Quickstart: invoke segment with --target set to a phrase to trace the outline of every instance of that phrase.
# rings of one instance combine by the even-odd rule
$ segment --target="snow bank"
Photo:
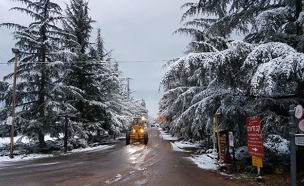
[[[159,130],[161,134],[159,135],[165,140],[173,141],[177,140],[177,137],[171,137],[173,136],[169,133],[165,131],[164,132],[161,128],[157,129]]]
[[[0,156],[0,162],[13,162],[27,160],[42,158],[54,157],[54,154],[37,154],[33,153],[35,154],[30,154],[14,155],[14,158],[12,159],[8,156]],[[77,149],[73,149],[72,151],[68,151],[68,153],[64,155],[67,155],[73,153],[75,153],[87,151],[97,151],[106,149],[112,147],[108,145],[102,145],[100,146],[92,147]],[[16,136],[18,137],[14,137],[14,142],[17,143],[26,143],[24,144],[31,142],[27,137],[21,136]],[[0,147],[2,147],[9,144],[10,142],[10,137],[6,137],[4,138],[0,138]],[[53,138],[52,138],[48,135],[45,136],[45,141],[51,140],[49,141],[54,141],[57,139]]]
[[[218,162],[217,161],[217,156],[218,156],[216,151],[214,150],[208,150],[206,154],[198,155],[194,155],[193,157],[189,157],[190,160],[199,167],[203,169],[212,170],[217,170],[219,166]]]
[[[199,167],[203,169],[212,170],[217,170],[218,166],[219,166],[216,157],[217,159],[217,154],[216,150],[209,150],[205,153],[207,154],[197,155],[192,155],[194,156],[187,158],[189,159],[195,164]],[[197,143],[193,143],[186,141],[177,141],[177,139],[176,137],[172,137],[171,134],[164,131],[160,128],[159,129],[161,137],[165,140],[173,141],[175,142],[171,142],[172,148],[175,151],[185,152],[189,152],[189,149],[193,148],[193,149],[197,148],[199,144]]]

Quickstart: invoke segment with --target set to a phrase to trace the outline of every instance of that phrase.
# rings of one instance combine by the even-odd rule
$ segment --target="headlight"
[[[135,129],[133,129],[133,133],[135,133]]]
[[[140,132],[143,133],[145,131],[142,129],[140,129]]]
[[[143,122],[145,119],[144,115],[142,118]]]

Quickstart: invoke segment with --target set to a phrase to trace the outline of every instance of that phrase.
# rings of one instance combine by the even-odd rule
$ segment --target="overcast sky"
[[[105,42],[105,48],[113,51],[112,57],[118,61],[129,61],[119,63],[119,68],[125,77],[132,78],[130,82],[130,87],[133,92],[132,97],[136,100],[145,99],[150,116],[156,117],[158,110],[158,102],[163,94],[158,91],[160,81],[165,71],[161,66],[166,62],[163,60],[168,60],[182,56],[186,45],[190,41],[189,37],[177,35],[172,35],[172,32],[181,27],[180,21],[181,17],[185,10],[179,9],[185,2],[195,2],[195,0],[89,0],[90,16],[97,21],[93,26],[95,29],[92,34],[92,43],[96,38],[96,28],[100,27],[102,36]],[[21,3],[13,2],[9,0],[0,0],[0,23],[8,22],[12,22],[28,26],[28,23],[32,21],[26,14],[21,14],[15,11],[8,11],[12,6],[22,6]],[[0,30],[0,63],[6,63],[8,59],[13,57],[11,50],[14,46],[15,42],[11,34],[12,30],[2,27]],[[0,73],[1,78],[8,73],[13,71],[13,67],[5,64],[1,64]],[[70,0],[52,0],[57,3],[65,10],[64,2],[70,4]]]

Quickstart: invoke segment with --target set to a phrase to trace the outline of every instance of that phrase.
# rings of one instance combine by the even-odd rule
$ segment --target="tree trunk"
[[[302,11],[302,0],[296,0],[296,10],[295,19],[298,19],[300,14]]]
[[[300,98],[304,98],[304,82],[300,82],[299,80],[298,85],[298,89],[296,95],[296,96]]]
[[[41,134],[40,132],[39,137],[39,147],[42,148],[45,146],[44,134]]]
[[[45,122],[45,107],[44,109],[45,95],[46,77],[46,73],[44,69],[42,69],[41,72],[40,88],[38,98],[40,107],[39,108],[40,117],[42,121],[42,122]],[[41,49],[41,62],[46,62],[46,48],[44,44]],[[39,135],[39,144],[40,148],[45,147],[44,134],[40,132]],[[47,40],[46,32],[46,28],[44,25],[41,29],[41,34],[43,38],[43,42]],[[44,130],[44,123],[43,124],[43,126],[41,130]],[[46,11],[45,12],[46,14]]]

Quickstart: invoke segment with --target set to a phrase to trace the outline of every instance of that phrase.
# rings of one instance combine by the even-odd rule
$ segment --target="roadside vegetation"
[[[203,140],[209,135],[215,140],[213,132],[215,125],[214,118],[215,114],[219,114],[219,131],[229,130],[235,132],[234,139],[236,150],[247,147],[246,117],[260,116],[265,151],[264,166],[288,166],[290,161],[288,126],[288,116],[289,105],[304,104],[304,55],[303,28],[304,30],[303,2],[298,0],[268,1],[261,0],[255,1],[240,1],[236,0],[228,1],[204,1],[198,0],[194,2],[185,3],[182,7],[185,11],[181,19],[183,26],[173,33],[178,34],[184,34],[189,35],[191,39],[184,56],[168,61],[166,66],[167,70],[161,82],[164,93],[159,103],[159,121],[168,128],[171,134],[179,136],[186,140]],[[304,164],[303,159],[304,149],[298,146],[298,169],[302,169]],[[246,158],[247,164],[251,164],[251,159]],[[242,39],[235,41],[237,37]]]
[[[93,25],[96,21],[89,16],[88,0],[70,0],[64,9],[50,0],[20,0],[20,7],[11,7],[11,11],[17,11],[28,17],[30,22],[27,26],[16,23],[1,23],[0,26],[12,29],[16,48],[19,52],[8,63],[13,65],[15,60],[19,61],[16,74],[9,72],[0,83],[0,101],[1,105],[0,114],[0,137],[10,136],[11,127],[8,123],[8,119],[12,114],[12,96],[13,88],[10,83],[14,76],[17,76],[15,116],[14,121],[15,135],[24,136],[39,142],[39,148],[42,149],[49,145],[45,140],[46,135],[57,138],[64,132],[64,124],[68,122],[67,134],[71,143],[80,139],[79,145],[92,143],[107,133],[117,135],[126,129],[129,119],[135,115],[147,114],[149,110],[145,109],[145,100],[137,101],[132,98],[126,82],[127,78],[123,76],[119,69],[118,63],[111,57],[111,51],[106,50],[104,40],[101,35],[101,29],[97,28],[97,38],[90,38],[93,30]]]

